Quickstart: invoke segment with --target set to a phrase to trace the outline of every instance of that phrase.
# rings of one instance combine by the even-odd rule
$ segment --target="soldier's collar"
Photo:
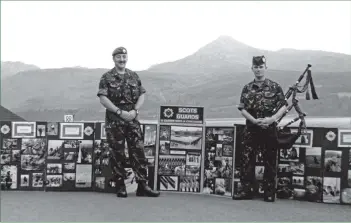
[[[126,74],[127,78],[130,76],[129,70],[127,68],[125,69],[125,73],[123,74],[118,73],[116,67],[115,67],[111,70],[113,75],[118,77],[122,79],[123,79]]]
[[[268,85],[269,83],[269,79],[265,78],[266,79],[262,82],[261,83],[263,84],[258,84],[261,82],[258,82],[254,79],[252,83],[254,84],[252,85],[255,85],[259,87],[264,85]]]

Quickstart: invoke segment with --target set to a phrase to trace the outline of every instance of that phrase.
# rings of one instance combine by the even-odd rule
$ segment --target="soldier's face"
[[[125,68],[126,66],[126,64],[128,60],[128,55],[126,54],[118,54],[114,56],[113,59],[116,66],[117,67],[121,69]]]
[[[266,67],[264,63],[263,65],[257,66],[258,65],[253,65],[252,68],[252,70],[256,77],[263,77],[265,73]]]

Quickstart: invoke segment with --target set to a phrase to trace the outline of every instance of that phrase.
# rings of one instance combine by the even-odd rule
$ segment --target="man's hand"
[[[137,116],[137,112],[134,110],[130,110],[132,111],[129,111],[130,116],[133,117],[134,120]]]
[[[259,126],[260,127],[264,129],[267,129],[269,126],[269,124],[265,123],[265,119],[261,118],[257,119],[256,118],[254,124]]]
[[[133,120],[135,118],[129,113],[131,112],[123,111],[122,112],[120,116],[122,119],[129,122]]]
[[[275,119],[272,117],[266,117],[268,118],[260,119],[261,121],[261,123],[263,123],[267,125],[272,125],[270,124],[274,123]]]

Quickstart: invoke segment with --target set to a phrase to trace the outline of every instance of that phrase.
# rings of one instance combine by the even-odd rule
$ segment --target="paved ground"
[[[67,221],[74,222],[98,222],[139,221],[158,222],[193,221],[200,222],[211,221],[213,222],[228,221],[232,222],[237,221],[291,221],[312,221],[317,222],[326,221],[333,222],[342,221],[346,222],[351,220],[351,207],[342,205],[312,203],[287,200],[278,200],[274,203],[266,203],[260,200],[254,201],[235,201],[226,198],[204,195],[176,193],[162,193],[161,197],[157,198],[143,198],[137,197],[131,193],[127,199],[118,199],[112,194],[108,194],[89,192],[35,192],[13,191],[1,191],[1,222],[33,222],[31,221],[40,222],[46,221],[57,222]]]

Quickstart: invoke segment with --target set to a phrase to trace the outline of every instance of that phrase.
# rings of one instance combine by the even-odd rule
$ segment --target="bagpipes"
[[[276,135],[277,142],[279,148],[288,149],[292,147],[295,142],[302,134],[302,132],[306,132],[307,128],[306,124],[305,119],[306,114],[303,112],[298,103],[299,100],[296,97],[298,93],[302,93],[306,92],[306,101],[311,99],[308,89],[310,84],[311,88],[311,92],[313,100],[318,99],[315,89],[310,68],[312,67],[309,63],[305,70],[293,86],[290,87],[288,91],[285,95],[286,103],[288,99],[292,96],[292,104],[288,105],[287,109],[284,113],[275,123],[277,128]],[[293,107],[299,116],[294,119],[283,126],[278,126],[281,120],[290,112]],[[296,133],[292,133],[288,126],[298,121],[300,120],[298,131]],[[277,106],[273,111],[275,113],[281,109],[285,104],[285,100],[284,102],[280,102]],[[299,88],[299,84],[304,77],[307,71],[307,75],[305,83],[300,90]],[[302,137],[302,142],[303,144],[304,137]]]

